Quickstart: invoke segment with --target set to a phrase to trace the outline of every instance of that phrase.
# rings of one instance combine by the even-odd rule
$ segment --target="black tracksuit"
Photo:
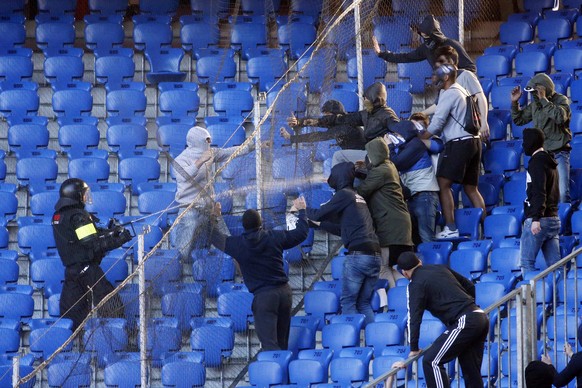
[[[246,231],[240,236],[227,236],[221,233],[216,227],[212,228],[212,244],[233,258],[239,263],[245,284],[254,297],[252,307],[256,332],[263,350],[286,350],[288,343],[292,302],[292,294],[283,265],[283,250],[289,249],[298,245],[306,239],[309,228],[304,209],[298,212],[298,219],[295,229],[290,231],[266,230],[261,227]]]
[[[418,343],[421,323],[424,311],[428,311],[446,325],[447,330],[436,339],[424,355],[423,360],[423,367],[428,387],[449,387],[449,381],[443,365],[458,357],[463,373],[466,387],[477,387],[483,385],[480,371],[484,348],[484,344],[489,328],[489,321],[487,316],[475,303],[475,288],[472,282],[445,266],[439,265],[422,265],[414,270],[408,286],[409,330],[410,347],[411,351],[419,350]]]
[[[55,212],[52,219],[53,232],[58,252],[65,268],[65,280],[61,294],[60,303],[60,312],[62,317],[69,318],[73,321],[73,331],[77,328],[90,312],[93,305],[97,305],[102,299],[115,289],[107,279],[99,265],[106,252],[119,247],[131,239],[129,232],[122,228],[118,228],[111,230],[104,230],[96,227],[93,216],[84,209],[84,205],[68,198],[60,198],[55,207]],[[99,315],[107,317],[123,317],[124,313],[123,305],[120,297],[116,293],[100,310]]]
[[[565,368],[559,373],[556,372],[553,379],[553,385],[557,387],[562,387],[568,385],[576,377],[576,386],[581,388],[582,384],[582,353],[579,352],[574,354],[569,362]]]
[[[538,221],[542,218],[547,217],[554,217],[558,216],[558,204],[560,196],[559,190],[557,164],[556,160],[546,151],[541,151],[534,154],[529,161],[527,171],[531,178],[527,183],[526,190],[527,198],[524,202],[524,208],[525,218],[532,218],[533,221]]]

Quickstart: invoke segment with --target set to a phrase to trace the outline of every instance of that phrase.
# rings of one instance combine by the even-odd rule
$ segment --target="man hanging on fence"
[[[260,213],[253,209],[246,210],[242,218],[244,233],[240,236],[227,236],[221,233],[216,226],[212,228],[211,239],[213,245],[235,259],[240,267],[245,284],[254,297],[252,307],[257,335],[261,343],[262,350],[287,350],[291,316],[292,300],[292,291],[288,283],[289,279],[284,270],[283,261],[283,250],[290,249],[298,245],[306,239],[309,228],[305,212],[306,204],[303,196],[293,201],[292,211],[298,211],[295,229],[287,231],[263,229]],[[220,203],[215,203],[212,222],[215,226],[221,213]]]
[[[423,265],[422,261],[412,252],[405,252],[398,258],[398,267],[406,278],[410,280],[407,291],[409,317],[408,322],[410,349],[409,358],[418,355],[421,351],[419,344],[420,328],[425,309],[437,318],[446,326],[446,330],[438,337],[424,354],[422,363],[427,387],[449,387],[449,380],[444,365],[458,357],[466,387],[481,387],[483,384],[480,370],[484,351],[484,345],[489,329],[489,317],[475,303],[475,286],[471,281],[443,265]]]

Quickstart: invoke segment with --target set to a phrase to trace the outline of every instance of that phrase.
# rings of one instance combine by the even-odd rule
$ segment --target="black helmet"
[[[61,198],[68,198],[72,200],[76,201],[80,203],[90,203],[90,189],[86,182],[80,179],[76,178],[71,178],[64,181],[60,187],[59,194]]]

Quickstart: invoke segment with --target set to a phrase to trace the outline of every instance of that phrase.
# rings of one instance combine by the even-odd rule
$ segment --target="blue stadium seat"
[[[477,75],[481,78],[486,78],[491,79],[495,83],[498,77],[510,76],[511,72],[511,60],[508,60],[508,58],[502,55],[483,55],[476,58],[477,70]]]
[[[187,74],[180,71],[180,64],[184,55],[184,51],[180,48],[147,48],[145,51],[145,55],[150,67],[150,71],[146,73],[146,77],[149,82],[155,84],[162,82],[180,82],[184,80]]]
[[[52,99],[53,110],[58,117],[65,116],[71,117],[86,116],[90,116],[93,106],[93,97],[89,91],[78,89],[65,89],[54,92]]]
[[[557,18],[565,19],[569,21],[573,26],[576,21],[579,13],[579,10],[572,8],[564,8],[564,9],[553,11],[555,10],[544,10],[544,18],[548,19]]]
[[[125,197],[122,193],[115,191],[109,191],[106,190],[102,191],[93,191],[92,194],[93,199],[92,203],[86,205],[86,210],[100,219],[102,224],[106,224],[109,219],[122,217],[126,208],[126,201]]]
[[[53,327],[49,328],[42,328],[30,331],[30,351],[36,355],[37,359],[45,360],[64,344],[64,343],[72,334],[72,330],[59,327]],[[72,342],[62,349],[65,352],[72,350]]]
[[[140,361],[119,361],[105,367],[104,374],[104,383],[106,387],[133,387],[141,385]]]
[[[511,107],[511,101],[510,96],[511,90],[516,86],[512,85],[493,85],[491,92],[490,102],[493,109],[505,110],[509,111]],[[519,101],[520,105],[522,106],[526,105],[527,98],[527,94],[523,93]]]
[[[220,115],[239,117],[244,117],[252,111],[254,102],[251,93],[243,90],[222,90],[214,93],[213,103],[215,112]]]
[[[237,67],[233,58],[226,56],[215,55],[217,56],[204,56],[198,59],[196,65],[196,73],[198,78],[198,82],[202,84],[209,84],[211,85],[217,82],[234,81],[235,75],[236,77]]]
[[[545,54],[549,60],[553,55],[556,50],[556,44],[552,42],[538,42],[536,43],[530,43],[522,45],[522,52],[540,52]]]
[[[138,209],[141,215],[145,216],[149,214],[154,214],[166,210],[165,212],[161,214],[157,214],[143,220],[144,221],[164,228],[164,227],[168,226],[168,216],[174,214],[175,216],[178,212],[178,208],[167,210],[168,209],[177,205],[174,201],[175,192],[160,190],[153,190],[155,191],[150,191],[139,194],[138,201]]]
[[[186,135],[191,126],[182,124],[167,124],[159,127],[156,135],[157,137],[157,142],[161,150],[169,152],[172,157],[175,157],[186,148]]]
[[[16,284],[18,280],[19,273],[19,269],[18,265],[15,260],[0,258],[1,267],[0,272],[0,285],[12,284]]]
[[[483,210],[481,208],[464,207],[464,208],[455,210],[455,219],[457,226],[459,230],[460,237],[468,238],[472,240],[477,240],[479,237],[479,228],[482,214]]]
[[[195,317],[201,317],[204,315],[205,307],[204,299],[200,294],[192,292],[175,292],[173,293],[169,293],[162,296],[161,304],[162,314],[166,317],[172,317],[178,319],[179,328],[184,332],[190,329],[190,320]]]
[[[372,350],[367,348],[354,348],[353,353],[362,352],[363,354],[356,357],[351,356],[347,349],[342,350],[340,356],[333,359],[330,364],[330,374],[331,380],[340,384],[343,386],[358,385],[369,380],[369,365],[372,355]]]
[[[12,385],[13,373],[13,367],[10,363],[10,365],[0,365],[0,386],[9,387]],[[34,368],[31,366],[20,364],[18,376],[26,376],[30,374],[34,371]],[[33,377],[28,381],[26,383],[20,384],[20,387],[25,388],[34,388],[36,381],[36,377],[34,374]]]
[[[503,196],[503,201],[505,205],[520,206],[523,202],[525,200],[526,196],[524,188],[525,187],[525,183],[521,181],[513,181],[511,180],[504,185]]]
[[[0,293],[0,317],[4,318],[20,320],[21,322],[25,323],[32,318],[34,307],[34,301],[32,296],[19,293]]]
[[[155,15],[169,15],[174,16],[178,8],[179,2],[178,0],[169,0],[162,2],[155,0],[144,0],[140,2],[140,13],[148,15],[150,14]]]
[[[76,6],[77,2],[74,0],[38,0],[38,9],[39,13],[47,13],[53,15],[74,14],[76,10]]]
[[[8,128],[8,144],[11,152],[15,154],[18,160],[19,158],[31,156],[31,152],[41,149],[46,149],[47,145],[48,147],[49,133],[46,126],[33,124],[16,124],[18,125],[13,125]]]
[[[33,65],[31,59],[23,56],[0,56],[0,81],[3,82],[11,82],[9,83],[31,80],[33,71]]]
[[[183,117],[187,116],[196,117],[199,107],[200,101],[196,91],[186,90],[168,90],[161,93],[159,98],[160,112],[165,115],[170,115],[176,117]]]
[[[60,294],[62,289],[62,285],[64,281],[64,267],[60,259],[49,259],[37,260],[31,263],[30,270],[30,279],[33,283],[36,290],[41,290],[46,299],[55,294]]]
[[[490,256],[490,272],[484,274],[480,277],[482,282],[497,282],[503,284],[507,292],[512,289],[521,273],[520,262],[521,257],[519,248],[495,248],[495,245]]]
[[[147,22],[135,25],[133,35],[135,47],[137,50],[142,51],[148,49],[158,49],[164,47],[170,47],[173,37],[171,28],[168,24],[156,22]]]
[[[242,53],[251,48],[256,48],[259,46],[266,46],[267,42],[267,27],[264,19],[248,16],[239,16],[231,27],[231,37],[230,42],[233,49],[240,51]]]
[[[477,249],[460,249],[452,252],[450,258],[450,267],[457,272],[469,279],[474,281],[479,279],[483,273],[485,273],[487,269],[487,256]]]
[[[326,349],[332,350],[335,358],[339,357],[340,350],[347,347],[356,347],[360,345],[360,331],[356,329],[353,325],[346,323],[330,323],[322,327],[322,346]]]
[[[218,316],[231,318],[234,324],[234,332],[243,332],[247,330],[249,322],[252,322],[252,312],[251,305],[252,307],[253,296],[250,292],[240,291],[233,291],[219,296],[217,302]]]
[[[554,6],[554,2],[551,0],[524,0],[524,8],[526,11],[533,12],[540,12],[545,10],[552,9]]]
[[[100,136],[98,128],[94,125],[82,124],[71,124],[59,127],[58,138],[61,151],[65,152],[71,159],[74,158],[83,156],[83,151],[88,151],[95,152],[96,157],[107,158],[107,151],[103,150],[97,150],[99,143]]]
[[[120,259],[116,257],[107,256],[102,259],[100,266],[104,272],[107,279],[110,282],[115,286],[122,282],[128,275],[128,269],[127,264],[124,259]]]
[[[285,383],[283,368],[279,363],[272,361],[254,361],[249,366],[249,380],[252,386],[261,387],[269,387],[273,385],[279,385]]]
[[[335,293],[331,291],[310,291],[305,294],[304,305],[306,314],[320,319],[319,328],[320,330],[324,325],[326,320],[330,318],[330,316],[338,313],[339,309],[339,299]]]
[[[92,14],[105,15],[125,15],[127,7],[127,2],[124,0],[89,0],[89,9]]]
[[[301,22],[293,22],[293,21],[287,24],[279,25],[278,32],[279,43],[282,48],[288,49],[290,59],[296,59],[315,41],[316,35],[316,30],[313,24]]]
[[[95,73],[96,81],[104,84],[108,90],[115,90],[125,88],[136,88],[132,85],[137,84],[132,82],[135,71],[135,65],[132,58],[130,58],[123,56],[102,56],[97,58],[95,64]]]
[[[177,319],[171,318],[151,318],[147,324],[147,351],[152,360],[152,365],[159,367],[162,363],[162,356],[167,353],[175,352],[180,350],[182,336],[179,328]]]
[[[127,323],[125,319],[117,318],[92,318],[87,324],[86,330],[83,337],[83,342],[86,351],[92,351],[97,360],[98,365],[101,367],[105,366],[105,359],[111,356],[117,352],[125,350],[128,344],[128,336],[126,332]]]
[[[412,109],[412,96],[409,92],[405,91],[397,90],[390,90],[387,95],[387,105],[394,110],[398,117],[404,119],[409,117],[411,113]]]
[[[330,67],[334,73],[335,72],[336,66],[336,51],[333,49],[324,47],[317,50],[310,55],[306,55],[300,58],[296,63],[296,68],[300,79],[307,82],[310,92],[317,93],[321,92],[326,79],[323,69]],[[335,76],[335,73],[330,76]]]
[[[44,74],[46,79],[50,83],[54,90],[58,90],[68,83],[72,83],[82,81],[84,72],[84,65],[82,59],[74,56],[53,56],[45,59],[44,66]]]
[[[268,56],[266,57],[257,57],[249,59],[247,63],[247,74],[250,82],[257,85],[259,91],[263,92],[268,90],[272,84],[284,76],[287,69],[285,63],[281,58]]]
[[[90,365],[87,363],[81,362],[74,360],[70,360],[66,361],[62,361],[52,362],[48,367],[47,379],[49,387],[53,387],[72,388],[80,386],[90,386],[91,382],[92,372]]]
[[[5,117],[20,117],[30,115],[36,115],[39,108],[39,97],[35,91],[31,90],[5,90],[0,93],[0,114]]]
[[[160,176],[160,164],[156,159],[144,157],[132,157],[121,160],[119,163],[118,170],[119,180],[127,186],[131,186],[132,192],[137,194],[137,188],[140,183],[145,182],[158,180]]]
[[[493,248],[496,248],[501,240],[508,237],[515,237],[519,236],[520,226],[519,222],[515,216],[508,214],[498,214],[485,217],[484,228],[483,234],[485,238],[492,239],[493,243]]]
[[[291,318],[291,323],[288,347],[295,355],[303,349],[311,349],[315,348],[315,338],[318,328],[320,320],[318,317],[310,316],[295,316]]]
[[[432,69],[430,65],[427,61],[420,61],[422,62],[408,63],[399,63],[397,66],[397,71],[399,79],[408,81],[412,86],[410,92],[414,94],[423,94],[427,85],[430,84],[430,80],[432,76]]]
[[[11,192],[0,191],[0,226],[5,227],[9,221],[11,221],[15,219],[18,206],[18,201],[15,194]]]
[[[398,19],[382,21],[375,24],[373,33],[380,45],[384,46],[385,49],[390,51],[399,52],[404,48],[409,47],[412,42],[412,30],[404,17],[403,20]]]
[[[545,53],[534,51],[526,52],[518,53],[515,58],[515,70],[518,75],[530,77],[538,73],[543,72],[545,73],[549,71],[549,66],[550,62],[548,58]]]
[[[578,49],[560,49],[555,52],[554,57],[554,62],[555,70],[559,72],[564,72],[576,76],[578,71],[582,70],[582,50]]]
[[[511,172],[518,171],[520,167],[520,161],[521,153],[517,153],[515,149],[502,147],[495,147],[488,150],[484,154],[484,168],[487,173],[500,174],[504,174]]]
[[[36,191],[40,190],[48,184],[55,183],[58,170],[56,161],[52,158],[38,157],[33,157],[31,158],[24,158],[19,160],[16,165],[16,175],[19,185],[29,187],[27,188],[32,196]]]
[[[180,39],[182,44],[182,48],[187,52],[191,52],[194,57],[194,52],[202,48],[207,48],[213,46],[218,46],[220,35],[219,37],[220,32],[218,26],[203,22],[198,23],[190,23],[182,25],[180,32]]]
[[[107,93],[106,100],[106,108],[108,116],[132,117],[133,116],[143,116],[145,113],[147,102],[146,97],[144,92],[136,90],[114,90]]]
[[[7,15],[5,16],[18,15],[23,14],[25,7],[25,0],[9,0],[1,3],[0,6],[0,15]]]
[[[190,339],[191,341],[191,346],[193,351],[200,351],[204,353],[204,359],[206,367],[218,367],[222,365],[222,359],[231,355],[234,345],[234,333],[232,328],[217,326],[206,325],[199,327],[193,328]]]
[[[163,365],[161,372],[162,383],[163,387],[178,387],[182,386],[193,387],[202,387],[205,385],[206,377],[206,371],[204,365],[201,363],[197,363],[185,361],[174,361]]]
[[[344,106],[345,110],[349,113],[359,111],[359,98],[358,94],[354,91],[345,89],[340,87],[339,88],[337,84],[333,86],[331,91],[325,95],[325,100],[333,99],[341,102]]]
[[[544,42],[546,41],[554,43],[559,44],[560,40],[570,38],[572,34],[572,26],[568,20],[562,19],[556,18],[558,19],[543,19],[538,22],[537,29],[537,34],[540,41]]]
[[[69,177],[82,179],[88,183],[107,182],[110,171],[109,164],[106,160],[98,158],[78,158],[69,161],[68,170]]]
[[[424,243],[420,243],[417,248],[418,249],[418,253],[424,256],[426,255],[429,256],[431,251],[437,253],[436,260],[438,264],[448,264],[448,258],[452,250],[453,246],[453,242],[426,242]]]
[[[158,254],[150,257],[146,262],[145,269],[145,275],[146,281],[152,289],[154,294],[158,296],[162,294],[162,289],[164,285],[178,282],[181,275],[181,265],[178,261],[178,252],[174,250],[169,250],[167,253],[163,252],[158,252]],[[155,227],[156,230],[160,231],[160,228]],[[152,247],[148,247],[148,252]]]
[[[396,323],[390,322],[372,322],[367,325],[365,329],[365,340],[366,346],[374,348],[374,353],[376,357],[381,355],[383,349],[388,346],[397,345],[402,345],[404,340],[404,334]]]
[[[507,58],[508,61],[512,61],[518,51],[516,46],[512,45],[500,45],[498,46],[491,46],[484,49],[484,55],[501,55]]]
[[[364,88],[366,88],[377,81],[383,81],[387,70],[387,65],[385,61],[377,56],[376,53],[371,50],[362,50],[362,60],[367,64],[363,67],[364,71],[363,78]],[[347,63],[347,71],[348,79],[353,82],[357,82],[358,76],[357,61],[357,57],[351,57]]]
[[[314,3],[308,0],[290,0],[290,8],[293,13],[302,14],[307,15],[318,16],[322,9],[322,5],[318,3]]]
[[[491,214],[495,215],[496,214],[507,214],[512,215],[517,219],[520,226],[524,218],[524,211],[523,207],[518,205],[516,206],[510,206],[504,205],[506,206],[498,206],[493,209],[492,208]]]
[[[37,46],[46,54],[54,50],[69,48],[72,48],[75,40],[75,30],[73,24],[53,22],[37,24],[35,34]]]

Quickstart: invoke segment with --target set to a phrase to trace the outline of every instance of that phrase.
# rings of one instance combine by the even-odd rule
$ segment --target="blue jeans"
[[[410,213],[417,221],[419,235],[423,243],[424,242],[429,242],[434,238],[435,232],[436,215],[438,210],[439,199],[438,192],[425,191],[418,193],[408,200],[408,206]]]
[[[540,219],[541,231],[534,236],[531,231],[532,218],[529,218],[524,221],[520,244],[522,274],[536,270],[535,265],[536,257],[540,249],[542,249],[546,263],[549,266],[560,260],[559,234],[560,228],[560,219],[557,217],[546,217]]]
[[[559,180],[560,202],[567,203],[571,203],[570,192],[570,151],[561,151],[555,153],[554,156],[558,164],[557,168],[558,172]]]
[[[347,255],[344,261],[343,266],[342,292],[341,299],[342,314],[365,314],[365,324],[370,323],[374,321],[374,313],[370,303],[378,278],[380,267],[380,256],[360,255]]]

